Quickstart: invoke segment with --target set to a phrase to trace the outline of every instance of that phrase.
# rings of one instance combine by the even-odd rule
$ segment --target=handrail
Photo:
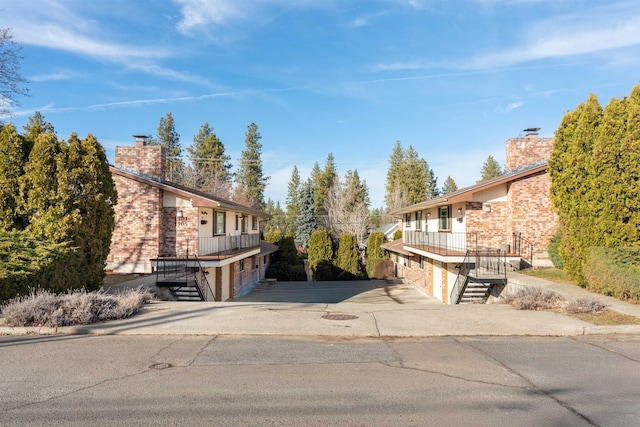
[[[521,232],[513,232],[513,252],[528,262],[531,267],[533,264],[533,250],[534,244],[531,242],[523,238]],[[523,251],[523,246],[525,247]]]
[[[198,285],[199,293],[204,294],[203,301],[208,301],[207,295],[207,289],[211,295],[213,300],[215,301],[215,292],[211,288],[207,278],[206,279],[206,274],[200,262],[200,261],[196,255],[194,255],[194,259],[198,266],[198,271],[201,280],[198,279],[198,275],[196,273],[195,278],[196,284]]]
[[[410,246],[421,246],[425,247],[429,250],[437,252],[446,255],[452,253],[466,252],[470,246],[477,246],[478,236],[476,232],[433,232],[423,231],[405,230],[403,237],[403,243]]]
[[[256,233],[250,234],[243,234],[231,236],[198,237],[198,255],[201,256],[212,255],[222,253],[229,253],[240,250],[256,248],[260,246],[260,235]]]
[[[455,296],[455,304],[459,304],[468,282],[468,277],[471,270],[470,266],[469,257],[472,251],[467,251],[464,259],[461,265],[455,282],[451,292],[449,296],[449,302],[454,301],[454,294]]]

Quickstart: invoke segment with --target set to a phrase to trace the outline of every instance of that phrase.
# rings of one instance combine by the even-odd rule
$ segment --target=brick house
[[[115,206],[115,223],[110,251],[107,261],[107,270],[119,273],[156,273],[159,285],[165,284],[177,296],[194,295],[183,299],[194,299],[223,301],[245,293],[263,278],[271,260],[271,254],[277,250],[276,246],[260,240],[260,223],[268,219],[268,215],[262,211],[215,197],[210,194],[173,183],[165,179],[165,159],[163,147],[147,145],[145,136],[136,136],[135,146],[116,146],[115,164],[110,167],[118,195],[118,202]]]
[[[391,212],[398,219],[404,238],[382,245],[390,252],[396,275],[421,288],[428,294],[450,304],[465,302],[486,302],[491,295],[497,295],[506,284],[506,269],[527,266],[551,266],[547,251],[548,242],[555,233],[557,226],[557,215],[552,211],[549,195],[550,180],[546,165],[553,146],[553,138],[538,138],[537,129],[528,129],[529,133],[523,138],[509,139],[506,143],[506,173],[502,176]]]

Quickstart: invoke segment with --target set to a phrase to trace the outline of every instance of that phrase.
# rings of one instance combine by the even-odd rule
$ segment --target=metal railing
[[[444,255],[457,252],[466,252],[468,247],[477,247],[477,233],[473,232],[432,232],[405,230],[403,243],[410,246],[424,246],[431,250]]]
[[[198,240],[198,255],[202,256],[226,253],[247,249],[255,248],[260,246],[260,235],[256,233],[254,234],[245,234],[233,236],[200,237]]]
[[[199,289],[199,294],[203,297],[203,301],[215,301],[215,292],[211,288],[204,269],[203,269],[197,256],[194,256],[193,259],[197,266],[194,270],[194,279]],[[209,300],[209,294],[212,297]]]
[[[490,279],[494,282],[506,284],[507,280],[507,267],[506,259],[507,253],[498,249],[478,249],[468,251],[464,259],[453,287],[452,288],[449,301],[455,301],[454,304],[459,304],[464,294],[470,278],[480,281],[483,279]]]
[[[206,274],[197,256],[193,255],[189,255],[188,249],[183,256],[158,256],[156,259],[156,283],[166,280],[170,280],[178,287],[187,287],[191,281],[196,284],[196,288],[199,296],[202,301],[215,300],[215,294],[211,288],[206,276]],[[209,295],[211,295],[211,299],[208,299]]]
[[[532,242],[530,242],[523,238],[520,232],[513,232],[513,247],[512,253],[516,254],[526,261],[531,267],[533,264],[533,248],[534,246]]]

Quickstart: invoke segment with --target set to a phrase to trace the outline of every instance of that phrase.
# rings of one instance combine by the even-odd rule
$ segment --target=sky
[[[369,187],[372,207],[383,207],[389,157],[397,140],[405,150],[412,146],[434,171],[440,188],[449,175],[461,188],[477,182],[483,164],[490,155],[504,166],[506,139],[524,135],[524,128],[541,127],[541,137],[552,137],[563,116],[594,93],[604,107],[612,97],[625,97],[640,80],[640,3],[636,0],[151,0],[0,0],[0,27],[11,27],[15,40],[23,46],[21,72],[29,81],[30,96],[22,98],[12,117],[3,117],[21,129],[36,110],[41,112],[63,140],[76,131],[81,138],[91,132],[105,148],[112,164],[116,145],[133,145],[133,134],[156,135],[160,118],[171,112],[184,150],[206,121],[224,145],[234,165],[238,165],[248,124],[254,122],[261,134],[263,171],[270,179],[264,196],[285,205],[288,184],[294,165],[305,180],[316,162],[323,168],[330,152],[340,175],[356,170]]]

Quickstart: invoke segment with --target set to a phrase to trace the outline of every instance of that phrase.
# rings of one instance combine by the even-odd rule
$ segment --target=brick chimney
[[[513,138],[506,141],[506,163],[505,167],[507,171],[515,170],[521,167],[544,161],[549,159],[553,145],[554,138],[539,138],[538,132],[541,128],[528,128],[524,130],[525,134],[524,138]]]
[[[133,135],[135,139],[135,146],[117,146],[115,152],[115,165],[130,170],[146,175],[163,180],[165,179],[165,168],[166,166],[164,148],[159,145],[148,145],[148,137],[145,135]]]

